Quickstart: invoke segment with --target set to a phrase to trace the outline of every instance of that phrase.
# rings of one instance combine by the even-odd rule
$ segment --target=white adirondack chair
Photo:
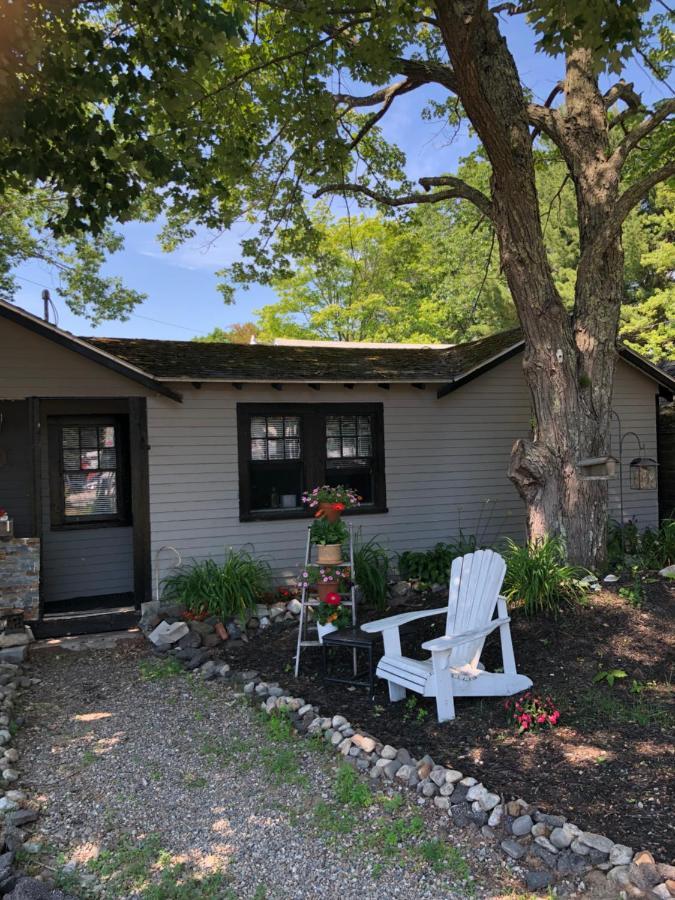
[[[490,550],[480,550],[454,560],[451,567],[448,607],[401,614],[361,625],[363,631],[383,633],[384,655],[379,661],[376,674],[389,682],[389,697],[392,702],[403,700],[408,689],[426,696],[435,696],[439,723],[455,718],[454,697],[509,696],[526,690],[533,685],[529,678],[517,673],[505,598],[499,594],[507,566],[500,555]],[[430,659],[420,661],[402,655],[399,628],[415,619],[447,613],[445,636],[422,643],[422,648],[431,652]],[[479,662],[486,636],[499,627],[504,673],[488,673]]]

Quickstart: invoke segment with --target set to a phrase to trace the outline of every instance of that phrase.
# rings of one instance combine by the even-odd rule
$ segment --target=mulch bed
[[[295,626],[269,628],[247,644],[227,645],[222,655],[237,668],[256,668],[267,680],[277,680],[293,694],[318,705],[323,712],[344,714],[354,726],[368,731],[382,741],[407,749],[418,758],[428,752],[437,763],[458,768],[509,798],[523,797],[546,811],[562,813],[585,829],[604,834],[635,849],[648,848],[663,861],[675,861],[675,816],[669,790],[675,782],[675,745],[674,740],[675,586],[664,581],[647,584],[644,604],[637,610],[617,594],[620,585],[592,595],[588,604],[556,621],[513,614],[512,631],[518,669],[532,678],[537,695],[551,695],[562,714],[559,726],[545,732],[520,736],[506,722],[502,699],[457,700],[455,721],[438,725],[434,700],[408,694],[416,699],[390,705],[385,681],[378,680],[375,702],[370,701],[365,690],[321,684],[319,650],[303,650],[301,677],[293,678],[293,658],[297,633]],[[413,622],[403,634],[403,653],[424,657],[420,643],[442,633],[442,617]],[[501,665],[497,636],[489,638],[482,659],[488,669]],[[621,669],[628,674],[611,686],[592,683],[597,672]],[[382,615],[362,610],[361,621]]]

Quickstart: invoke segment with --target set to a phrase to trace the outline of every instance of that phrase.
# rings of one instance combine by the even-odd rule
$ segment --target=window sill
[[[249,513],[241,513],[239,517],[240,522],[271,521],[301,519],[305,519],[310,521],[314,518],[312,514],[304,509],[286,509],[253,511]],[[364,506],[343,512],[343,517],[366,515],[385,514],[389,512],[388,507],[384,506]]]
[[[96,520],[92,521],[87,521],[50,523],[50,531],[70,531],[101,528],[123,528],[132,527],[133,523],[129,520]]]

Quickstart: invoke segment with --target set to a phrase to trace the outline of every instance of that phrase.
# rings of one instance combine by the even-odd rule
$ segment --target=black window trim
[[[48,420],[48,445],[50,500],[50,529],[54,531],[118,527],[128,527],[132,525],[128,422],[126,416],[114,414],[96,414],[94,415],[49,415]],[[84,427],[114,425],[116,429],[117,471],[118,477],[116,481],[118,511],[113,515],[97,515],[65,516],[65,498],[62,435],[62,427],[73,426]]]
[[[284,509],[257,511],[250,509],[250,420],[253,415],[302,415],[302,447],[303,491],[324,483],[326,469],[325,417],[329,415],[370,415],[373,419],[372,444],[374,503],[357,507],[347,513],[351,516],[388,513],[386,497],[384,421],[383,404],[374,402],[354,403],[286,403],[269,402],[237,403],[238,472],[239,476],[239,520],[243,522],[311,518],[311,512],[306,508],[289,510]],[[321,448],[318,454],[312,448]]]

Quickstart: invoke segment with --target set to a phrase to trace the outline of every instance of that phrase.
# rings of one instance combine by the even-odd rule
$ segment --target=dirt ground
[[[591,595],[587,604],[555,621],[543,618],[529,619],[517,612],[513,615],[512,630],[518,668],[533,679],[535,694],[551,695],[562,714],[557,728],[521,737],[507,724],[502,700],[458,700],[456,720],[438,725],[433,700],[418,698],[390,705],[385,682],[379,680],[374,703],[363,690],[321,684],[319,650],[304,650],[301,678],[293,679],[292,664],[297,632],[294,625],[270,629],[244,645],[225,647],[224,656],[240,668],[253,668],[321,707],[344,714],[355,726],[369,731],[383,741],[405,748],[418,757],[428,752],[437,763],[458,768],[509,798],[521,796],[543,809],[564,814],[580,826],[636,848],[648,847],[663,860],[675,861],[675,821],[672,796],[667,793],[675,783],[674,700],[675,626],[675,585],[662,581],[646,584],[646,598],[639,609],[617,594],[620,585]],[[420,643],[441,633],[442,621],[434,618],[413,623],[404,634],[403,653],[421,656]],[[495,637],[486,645],[483,660],[487,668],[502,665]],[[625,671],[612,685],[593,681],[600,672]],[[360,621],[381,617],[366,611]]]

